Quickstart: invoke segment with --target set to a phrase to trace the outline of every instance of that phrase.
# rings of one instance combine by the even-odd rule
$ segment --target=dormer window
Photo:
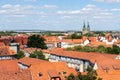
[[[63,71],[63,75],[64,75],[68,72]]]
[[[58,73],[61,75],[64,75],[68,72],[63,71]]]
[[[38,74],[39,78],[40,77],[43,75],[40,71]]]

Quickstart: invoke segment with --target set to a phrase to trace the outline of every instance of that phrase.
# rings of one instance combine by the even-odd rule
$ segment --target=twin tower
[[[83,26],[82,33],[85,34],[90,32],[90,26],[88,21],[86,25],[84,21]]]

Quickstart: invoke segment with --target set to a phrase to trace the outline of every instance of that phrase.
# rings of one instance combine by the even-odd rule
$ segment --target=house
[[[15,57],[15,53],[16,55],[15,51],[8,46],[1,46],[0,49],[0,60],[10,59],[14,59]]]
[[[51,54],[49,60],[51,62],[66,62],[68,66],[68,67],[72,67],[73,68],[77,71],[84,72],[86,72],[87,67],[89,66],[93,67],[93,69],[97,71],[99,77],[103,78],[103,80],[120,80],[119,76],[120,74],[120,59],[119,55],[108,54],[98,53],[88,52],[90,53],[84,52],[80,52],[70,51],[60,50],[62,51],[56,50],[54,50],[49,53]]]
[[[66,48],[70,47],[79,46],[82,42],[82,40],[80,39],[63,39],[58,42],[58,43],[61,49],[62,48]]]
[[[57,43],[59,39],[57,36],[42,36],[45,40],[46,45],[49,49],[57,47]]]
[[[64,62],[51,62],[43,60],[32,58],[25,57],[25,58],[20,59],[19,62],[21,64],[25,67],[29,67],[27,68],[30,69],[32,77],[32,80],[65,80],[65,76],[67,76],[71,73],[76,74],[75,70],[72,69],[67,67],[66,63]]]
[[[25,53],[26,58],[27,57],[29,57],[31,53],[32,53],[37,50],[38,51],[42,51],[44,56],[45,56],[45,59],[49,59],[50,53],[49,54],[50,50],[46,49],[48,50],[44,49],[43,50],[39,48],[25,48],[21,50]]]
[[[18,62],[17,60],[0,60],[0,66],[1,64],[0,69],[0,80],[32,80],[30,70],[28,69],[23,70],[19,69]]]

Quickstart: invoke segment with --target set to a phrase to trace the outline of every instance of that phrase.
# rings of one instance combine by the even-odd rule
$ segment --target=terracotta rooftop
[[[70,57],[75,58],[81,59],[88,60],[93,63],[97,62],[99,67],[99,69],[103,69],[103,67],[109,67],[109,69],[113,69],[112,65],[113,66],[119,65],[120,61],[120,60],[116,60],[115,57],[118,55],[106,54],[100,53],[88,52],[90,53],[85,52],[81,52],[69,51],[65,51],[53,50],[49,53],[52,54],[62,56]]]
[[[38,59],[30,58],[22,58],[24,59],[20,59],[19,62],[20,62],[27,65],[31,65],[30,68],[30,69],[32,73],[33,79],[36,80],[48,80],[51,76],[51,78],[54,77],[58,77],[62,78],[62,80],[66,79],[63,77],[67,75],[69,75],[72,71],[75,75],[77,73],[72,69],[68,68],[65,62],[60,62],[54,63],[42,60]],[[65,72],[65,74],[64,75],[61,73]]]
[[[1,60],[0,63],[1,67],[0,65],[0,80],[32,80],[30,70],[26,69],[27,70],[20,70],[18,66],[18,63],[17,62],[19,61],[15,60]]]
[[[64,40],[60,40],[60,42],[65,42],[73,44],[73,43],[76,44],[80,44],[82,41],[82,39],[62,39]]]
[[[8,46],[1,46],[0,49],[0,56],[8,55],[12,55],[16,54],[14,50],[10,49],[10,47]]]

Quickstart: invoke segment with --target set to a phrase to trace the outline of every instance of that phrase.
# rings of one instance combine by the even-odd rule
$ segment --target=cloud
[[[66,10],[62,11],[57,11],[56,13],[61,16],[58,17],[62,17],[60,18],[64,20],[63,21],[67,19],[69,19],[69,21],[72,20],[70,21],[75,21],[76,23],[79,22],[80,23],[82,21],[87,20],[85,19],[92,21],[90,22],[94,24],[95,21],[98,21],[96,22],[98,25],[100,20],[101,24],[104,22],[106,22],[106,24],[110,23],[114,20],[119,20],[119,14],[117,14],[112,11],[108,9],[98,7],[95,5],[89,4],[84,7],[78,10],[73,10],[67,11],[69,10],[64,11]],[[115,10],[120,10],[118,9],[112,9]]]
[[[120,3],[120,0],[92,0],[94,1],[101,2],[112,3]]]
[[[14,18],[12,17],[18,18],[22,18],[26,16],[27,15],[9,15],[5,17],[9,17]]]
[[[55,5],[44,5],[42,6],[41,7],[41,8],[46,9],[54,9],[59,8]]]
[[[78,14],[83,13],[79,10],[74,10],[70,11],[57,11],[57,14]]]
[[[11,0],[14,1],[20,1],[31,2],[36,2],[38,0]]]
[[[94,5],[89,4],[87,5],[83,8],[79,10],[75,10],[67,11],[57,11],[57,14],[64,14],[65,16],[65,14],[69,15],[82,14],[86,14],[99,12],[104,11],[103,9],[99,8]]]
[[[2,5],[1,8],[4,9],[10,9],[8,10],[19,9],[17,10],[22,9],[36,9],[38,7],[30,5],[23,6],[18,4],[14,5],[8,4],[4,4],[6,5]]]
[[[47,5],[39,6],[27,5],[22,6],[24,5],[15,4],[17,5],[6,4],[4,5],[2,5],[1,8],[6,9],[52,9],[59,8],[55,5]]]
[[[70,16],[63,16],[62,19],[72,19],[74,17]]]
[[[67,10],[58,8],[58,6],[54,5],[43,5],[39,6],[31,5],[22,5],[18,4],[14,5],[9,4],[5,4],[0,7],[0,12],[1,20],[3,19],[3,21],[1,21],[0,22],[1,23],[5,25],[7,25],[8,24],[3,22],[6,22],[8,20],[13,22],[9,22],[10,25],[16,26],[19,23],[20,23],[21,23],[21,26],[37,26],[39,29],[40,25],[44,30],[46,28],[47,30],[50,26],[49,25],[56,27],[61,27],[59,28],[60,30],[62,26],[64,30],[65,28],[63,26],[69,27],[65,29],[69,29],[70,26],[72,29],[80,29],[84,20],[88,20],[90,23],[91,24],[95,26],[99,26],[99,28],[102,24],[104,26],[114,24],[118,24],[117,21],[120,21],[120,16],[118,12],[120,9],[119,8],[109,9],[102,8],[92,4],[89,4],[81,8],[77,9],[75,9]],[[15,22],[15,21],[18,22],[18,23],[16,23]],[[79,28],[74,28],[77,27]],[[54,28],[49,28],[52,29]],[[17,24],[15,25],[13,24]],[[45,27],[43,27],[44,25]],[[73,27],[74,26],[76,27]]]
[[[45,11],[45,9],[49,10],[57,8],[57,6],[53,5],[46,5],[40,6],[26,5],[18,5],[20,4],[13,5],[9,4],[5,4],[1,6],[0,9],[0,14],[11,15],[37,15],[46,16],[46,13],[42,10],[44,9]]]
[[[116,8],[112,9],[111,10],[111,11],[120,12],[120,9]]]

